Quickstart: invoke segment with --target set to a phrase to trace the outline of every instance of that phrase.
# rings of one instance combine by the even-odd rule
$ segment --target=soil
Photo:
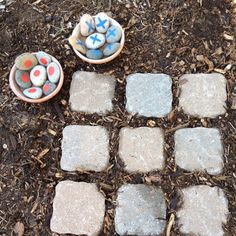
[[[97,183],[100,190],[106,198],[106,215],[101,235],[116,235],[114,228],[114,212],[117,188],[125,183],[143,183],[161,186],[165,194],[168,206],[167,221],[180,205],[178,190],[187,186],[202,184],[221,187],[228,198],[230,215],[227,223],[224,227],[225,235],[236,236],[236,91],[236,56],[235,41],[230,36],[236,36],[236,23],[231,2],[222,0],[200,0],[196,1],[168,0],[97,1],[93,0],[35,1],[17,0],[0,13],[0,154],[0,235],[21,235],[20,230],[24,230],[24,235],[57,235],[49,230],[55,186],[59,181],[68,180],[83,181]],[[24,52],[33,52],[43,50],[54,56],[61,62],[65,75],[65,82],[59,95],[46,103],[33,105],[20,101],[9,88],[8,77],[16,56]],[[101,11],[109,12],[125,29],[126,40],[124,49],[118,58],[106,65],[90,65],[80,60],[71,49],[67,40],[82,14],[87,13],[93,15]],[[104,125],[110,132],[110,167],[103,173],[85,172],[63,172],[60,167],[62,128],[70,124]],[[218,127],[223,136],[225,166],[222,175],[212,176],[202,172],[189,173],[177,167],[174,160],[174,146],[173,135],[175,130],[182,127]],[[124,166],[118,155],[119,129],[125,126],[137,127],[142,126],[157,126],[165,129],[165,144],[166,168],[162,171],[145,174],[129,174],[124,171]],[[199,73],[218,72],[223,73],[227,79],[227,89],[228,95],[226,113],[214,119],[201,119],[187,116],[178,108],[179,84],[179,77],[185,73]],[[149,118],[130,116],[125,110],[125,77],[134,72],[152,73],[159,72],[171,75],[174,83],[173,88],[174,100],[172,113],[166,118]],[[114,111],[104,116],[71,112],[68,104],[70,83],[73,73],[78,70],[92,71],[114,75],[118,81],[114,101]],[[171,236],[181,235],[176,220],[171,229]]]

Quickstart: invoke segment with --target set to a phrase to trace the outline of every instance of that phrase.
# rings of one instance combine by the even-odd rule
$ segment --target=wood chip
[[[23,236],[24,234],[24,229],[25,231],[24,224],[20,222],[18,222],[15,224],[14,231],[17,235],[18,236]]]
[[[226,40],[233,41],[234,40],[234,36],[224,33],[223,36]]]

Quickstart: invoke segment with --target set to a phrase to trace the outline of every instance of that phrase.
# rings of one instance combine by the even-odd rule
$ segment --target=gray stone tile
[[[183,205],[180,210],[177,211],[178,222],[181,232],[185,234],[191,234],[205,236],[223,236],[224,234],[222,224],[227,222],[228,210],[228,202],[223,192],[220,188],[216,187],[212,187],[202,185],[198,186],[193,186],[182,190],[183,200]]]
[[[53,214],[51,220],[50,227],[52,231],[62,234],[74,234],[78,235],[85,234],[89,236],[94,236],[99,235],[99,233],[102,229],[104,219],[105,209],[105,199],[101,193],[97,190],[96,184],[81,182],[65,181],[61,181],[56,187],[56,194],[53,203]]]
[[[172,107],[172,92],[171,88],[172,86],[172,82],[171,78],[167,75],[163,74],[153,74],[149,73],[143,74],[138,73],[127,76],[126,95],[126,107],[127,111],[133,114],[136,113],[141,116],[152,117],[163,117],[167,115],[171,111]]]
[[[176,164],[182,168],[191,171],[206,171],[210,174],[216,175],[221,173],[223,169],[224,162],[223,161],[223,146],[219,130],[215,128],[205,128],[199,127],[197,128],[189,128],[181,129],[176,132],[174,136],[175,140],[175,156]]]
[[[117,204],[115,212],[115,228],[116,232],[120,235],[134,235],[143,236],[158,235],[163,232],[165,227],[166,221],[166,205],[164,196],[162,190],[158,188],[152,186],[148,186],[141,184],[128,184],[122,186],[118,191]]]

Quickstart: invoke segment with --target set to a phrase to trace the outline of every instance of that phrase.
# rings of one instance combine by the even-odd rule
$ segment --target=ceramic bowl
[[[26,97],[23,93],[21,89],[16,82],[15,77],[16,68],[15,63],[13,66],[10,72],[9,80],[10,86],[10,87],[17,97],[26,102],[33,103],[40,103],[45,102],[49,100],[55,96],[60,90],[63,84],[64,80],[64,74],[61,66],[57,59],[52,56],[48,54],[52,59],[53,62],[57,63],[60,69],[60,78],[57,84],[57,86],[55,90],[50,94],[46,96],[42,97],[38,99],[33,99]],[[32,53],[35,54],[37,53]]]
[[[119,55],[123,48],[124,47],[125,37],[124,31],[120,24],[115,20],[109,17],[108,17],[110,21],[110,25],[114,25],[119,27],[121,30],[122,34],[120,42],[120,47],[115,53],[108,57],[97,60],[87,58],[84,54],[81,53],[72,46],[72,47],[74,51],[77,55],[78,56],[83,60],[89,63],[94,64],[101,64],[109,62],[116,58]],[[74,29],[72,33],[72,36],[78,37],[80,34],[80,23],[78,23]],[[97,16],[93,16],[94,19]]]

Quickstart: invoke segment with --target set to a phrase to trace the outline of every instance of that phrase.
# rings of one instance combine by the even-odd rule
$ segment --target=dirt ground
[[[230,1],[218,0],[137,0],[127,1],[63,0],[39,0],[35,1],[17,0],[0,13],[0,155],[0,235],[21,235],[18,231],[24,227],[24,235],[57,236],[50,231],[49,225],[52,212],[52,202],[54,195],[54,188],[58,182],[66,179],[98,183],[101,192],[106,196],[106,213],[102,235],[116,235],[114,228],[114,212],[117,188],[125,183],[147,183],[162,187],[165,193],[168,206],[167,221],[176,210],[181,202],[178,196],[178,190],[186,186],[202,184],[223,188],[228,199],[230,215],[227,223],[224,227],[225,235],[236,236],[236,77],[236,65],[235,33],[236,21]],[[35,105],[25,103],[17,99],[10,89],[8,81],[9,72],[16,56],[24,52],[44,50],[57,58],[62,64],[65,75],[65,82],[60,94],[47,103]],[[85,13],[95,14],[101,11],[109,12],[125,28],[126,40],[125,47],[118,59],[108,64],[95,66],[82,62],[71,49],[67,40],[72,31],[72,27],[78,22],[81,15]],[[109,130],[111,141],[110,166],[106,172],[101,173],[63,172],[59,165],[61,153],[60,146],[63,127],[70,124],[96,124],[103,125]],[[173,136],[176,127],[218,127],[223,135],[225,167],[221,176],[211,176],[206,173],[189,173],[175,166],[173,151],[174,147]],[[227,90],[228,94],[226,114],[213,119],[190,118],[177,108],[180,91],[178,81],[179,76],[185,73],[214,72],[225,73],[227,80]],[[173,89],[174,93],[173,112],[166,118],[156,118],[132,117],[125,112],[125,79],[127,75],[136,72],[161,72],[171,75],[174,82]],[[145,174],[129,174],[124,171],[124,166],[118,155],[118,140],[120,127],[156,126],[166,129],[165,139],[167,143],[165,147],[166,165],[164,171]],[[78,70],[93,71],[115,75],[118,81],[114,101],[114,111],[105,116],[83,114],[71,112],[68,105],[69,91],[72,74]],[[171,230],[171,236],[181,235],[176,221]]]

